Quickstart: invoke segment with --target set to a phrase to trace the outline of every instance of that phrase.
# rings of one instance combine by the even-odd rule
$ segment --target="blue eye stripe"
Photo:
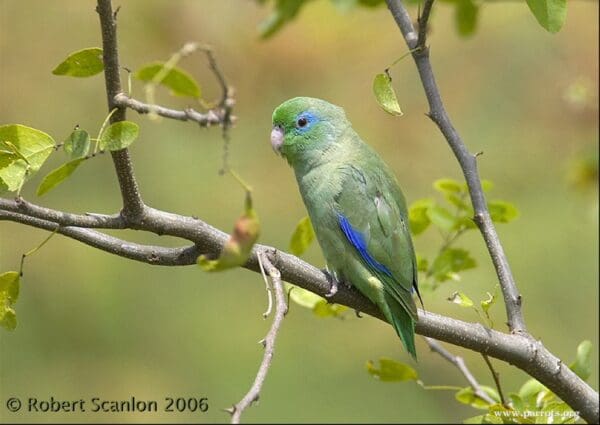
[[[319,119],[316,115],[309,111],[305,111],[297,115],[295,122],[295,127],[297,131],[301,132],[305,132],[310,129],[313,125],[319,121]]]

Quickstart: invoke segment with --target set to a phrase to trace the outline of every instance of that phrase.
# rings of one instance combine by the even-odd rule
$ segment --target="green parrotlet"
[[[302,198],[307,209],[326,262],[331,281],[351,284],[378,306],[396,331],[407,351],[416,359],[414,329],[418,316],[413,294],[418,294],[416,260],[410,233],[405,199],[394,175],[378,154],[354,131],[342,108],[319,99],[298,96],[285,102],[274,110],[271,142],[274,150],[283,156],[293,168]]]

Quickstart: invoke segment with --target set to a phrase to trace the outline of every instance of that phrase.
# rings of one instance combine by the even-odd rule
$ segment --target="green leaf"
[[[464,200],[467,196],[463,193],[459,194],[451,193],[445,193],[444,196],[447,201],[451,204],[456,207],[461,211],[468,211],[470,214],[472,211],[469,204]]]
[[[535,402],[538,394],[543,391],[547,391],[547,388],[537,380],[532,378],[528,380],[523,384],[519,390],[518,395],[525,403],[529,403],[531,399]],[[534,405],[529,407],[535,407],[535,403]]]
[[[340,304],[330,303],[327,300],[323,299],[314,305],[312,310],[315,315],[322,318],[327,317],[343,317],[343,313],[347,311],[349,308]]]
[[[456,273],[465,270],[471,269],[476,267],[476,262],[470,255],[468,251],[460,248],[447,248],[434,260],[430,272],[435,278],[437,280],[441,282],[451,279],[457,280],[459,279]]]
[[[3,153],[0,156],[0,179],[4,182],[5,190],[10,191],[16,191],[21,187],[26,178],[37,172],[51,153],[54,147],[54,140],[47,134],[41,131],[25,126],[17,124],[6,125],[0,126],[0,149]],[[2,142],[7,142],[18,150],[18,159],[6,153],[11,150],[6,143]]]
[[[488,424],[503,424],[507,423],[509,424],[530,423],[534,422],[528,417],[525,417],[522,413],[508,408],[499,403],[489,406],[489,413],[484,416],[483,423]]]
[[[320,317],[341,317],[344,312],[348,310],[348,307],[337,304],[330,303],[324,298],[314,293],[299,287],[286,283],[286,290],[289,294],[290,299],[297,304],[305,308],[312,310],[314,314]]]
[[[597,187],[599,178],[599,166],[598,157],[593,154],[591,155],[579,155],[571,160],[570,161],[567,176],[568,182],[573,186],[579,189],[591,189]]]
[[[299,221],[292,235],[289,246],[290,248],[290,252],[295,255],[298,256],[302,255],[314,240],[315,236],[314,230],[311,223],[310,219],[307,215]]]
[[[484,192],[488,192],[492,190],[494,187],[494,186],[493,182],[489,180],[483,179],[481,182],[482,189]],[[465,190],[468,190],[466,187]]]
[[[433,186],[436,190],[444,194],[449,193],[460,193],[464,191],[463,184],[455,180],[447,178],[443,178],[434,181]]]
[[[417,235],[425,231],[431,222],[427,213],[428,209],[434,205],[434,201],[431,199],[422,199],[414,202],[409,208],[409,223],[411,231],[413,235]]]
[[[484,419],[486,415],[480,415],[476,416],[463,420],[463,424],[482,424],[484,423]]]
[[[414,369],[406,364],[387,358],[379,358],[379,368],[376,367],[372,361],[368,361],[366,365],[369,373],[376,378],[385,382],[398,382],[414,380],[418,380],[418,374]]]
[[[487,316],[490,308],[495,302],[497,298],[497,293],[492,294],[488,292],[487,293],[488,297],[486,300],[482,300],[480,303],[482,309]]]
[[[459,35],[466,37],[471,35],[475,32],[479,7],[473,0],[459,0],[456,2],[455,19],[457,28]]]
[[[429,263],[427,259],[421,256],[417,253],[416,256],[417,266],[417,270],[421,272],[427,272],[429,268]]]
[[[15,271],[11,271],[0,274],[0,325],[8,330],[13,330],[16,326],[16,314],[12,306],[16,301],[19,295],[20,277],[19,273]]]
[[[566,21],[567,9],[567,0],[527,0],[527,3],[531,11],[541,26],[551,33],[557,33],[562,27]]]
[[[489,311],[491,307],[496,301],[498,297],[498,284],[495,288],[494,294],[487,292],[488,298],[480,301],[480,305],[483,312],[487,320],[489,327],[492,328],[495,326],[490,316]]]
[[[551,423],[555,424],[576,423],[580,416],[574,412],[567,404],[561,401],[556,400],[548,403],[541,410],[544,414],[535,417],[535,424],[542,424]]]
[[[259,26],[259,31],[261,38],[265,39],[270,37],[282,28],[283,25],[294,19],[304,4],[306,0],[276,0],[274,10]]]
[[[457,217],[456,227],[454,227],[458,230],[459,229],[473,229],[477,227],[471,215],[467,216],[461,216]]]
[[[572,371],[576,373],[581,379],[586,380],[590,377],[591,373],[592,361],[591,353],[593,347],[591,341],[585,340],[578,345],[577,350],[576,359],[569,367]]]
[[[37,196],[41,196],[43,195],[61,183],[70,176],[85,159],[86,158],[79,158],[66,163],[59,167],[55,169],[46,175],[38,187],[37,192]]]
[[[99,145],[102,150],[117,151],[125,148],[135,141],[139,134],[139,128],[137,124],[129,121],[121,121],[112,124],[103,131],[99,141]]]
[[[9,148],[3,146],[1,142],[0,143],[0,169],[6,168],[10,165],[16,160],[20,158],[20,156],[8,149]]]
[[[0,326],[1,326],[8,330],[15,330],[17,323],[16,318],[16,314],[13,308],[9,307],[3,307],[5,308],[0,307]]]
[[[459,305],[462,307],[473,307],[474,303],[473,302],[469,297],[464,294],[460,292],[454,292],[447,300],[454,303]]]
[[[510,393],[509,395],[512,405],[515,410],[520,411],[526,410],[526,406],[524,402],[520,396],[516,393]]]
[[[507,223],[514,220],[519,216],[519,212],[515,206],[511,203],[506,201],[498,200],[493,200],[488,203],[488,207],[492,221],[502,223]]]
[[[234,226],[234,230],[225,244],[218,258],[214,260],[209,259],[204,255],[199,256],[197,260],[198,265],[205,271],[210,272],[221,271],[244,265],[247,261],[258,238],[260,231],[260,223],[257,215],[252,205],[251,191],[247,191],[246,195],[244,212],[237,220]]]
[[[87,131],[80,129],[77,127],[69,136],[65,141],[63,147],[65,151],[70,157],[71,159],[75,159],[83,157],[87,155],[89,151],[90,147],[90,137]]]
[[[474,391],[471,387],[465,387],[457,392],[455,395],[456,400],[461,403],[465,404],[478,409],[488,409],[491,405],[490,403],[476,395]],[[495,390],[487,386],[480,386],[481,390],[488,394],[490,397],[496,401],[499,401],[499,397]]]
[[[304,289],[297,286],[286,283],[286,290],[289,294],[290,299],[300,306],[310,309],[313,309],[319,302],[325,299],[314,293]]]
[[[52,72],[55,75],[60,75],[76,77],[87,77],[95,75],[103,71],[104,67],[102,55],[103,52],[101,48],[92,47],[94,48],[88,48],[71,53],[66,59],[55,68]]]
[[[376,74],[373,84],[373,91],[379,105],[387,112],[392,115],[399,116],[403,115],[401,110],[394,90],[392,85],[390,76],[386,73]]]
[[[429,219],[433,224],[442,229],[447,231],[452,230],[457,226],[457,220],[455,216],[451,214],[448,210],[440,206],[434,205],[427,209],[426,213]]]
[[[171,94],[178,96],[186,96],[195,98],[199,98],[201,95],[201,90],[199,85],[190,74],[177,67],[172,67],[160,81],[156,81],[155,83],[160,84],[171,90]],[[153,80],[158,73],[163,70],[164,62],[155,62],[144,66],[135,73],[135,77],[140,80],[146,82],[153,82]]]
[[[0,274],[0,293],[6,298],[4,298],[8,303],[13,304],[17,301],[19,293],[19,289],[20,277],[19,273],[15,271],[11,271]]]

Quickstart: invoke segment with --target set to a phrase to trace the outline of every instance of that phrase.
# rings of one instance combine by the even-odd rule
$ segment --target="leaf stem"
[[[20,263],[19,274],[19,276],[23,277],[23,272],[24,262],[25,258],[33,254],[39,250],[42,247],[56,234],[60,227],[61,226],[57,226],[40,244],[22,255]]]
[[[112,116],[118,109],[119,108],[113,108],[107,116],[103,122],[101,126],[98,134],[97,139],[93,139],[91,140],[95,140],[94,154],[96,154],[98,150],[100,140],[105,129],[107,124]]]

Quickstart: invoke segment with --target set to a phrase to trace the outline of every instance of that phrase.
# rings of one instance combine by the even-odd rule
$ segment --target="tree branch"
[[[282,282],[280,272],[273,265],[264,251],[258,251],[257,256],[264,266],[271,280],[275,296],[275,314],[272,325],[266,336],[261,342],[265,350],[260,366],[254,381],[248,393],[243,397],[241,401],[234,405],[230,411],[232,415],[231,422],[236,424],[240,422],[241,415],[246,408],[259,399],[261,389],[273,359],[275,341],[282,322],[288,310],[285,293]]]
[[[496,271],[503,294],[509,328],[511,332],[515,350],[511,353],[493,353],[498,346],[487,347],[480,352],[506,361],[520,368],[543,383],[581,415],[588,422],[598,421],[599,407],[598,394],[588,385],[579,378],[557,358],[531,336],[527,332],[521,308],[521,296],[518,291],[505,253],[499,239],[488,210],[477,167],[477,156],[470,153],[452,123],[444,107],[429,59],[429,49],[425,44],[425,36],[427,29],[422,26],[419,30],[420,36],[416,34],[410,16],[401,0],[386,0],[387,5],[414,59],[428,102],[430,110],[428,115],[439,128],[458,161],[465,176],[474,210],[474,219],[482,234]],[[421,329],[423,334],[441,340],[447,340],[436,332]],[[430,9],[432,1],[427,0],[425,7]],[[421,316],[416,331],[420,330]],[[458,344],[469,348],[470,344]],[[425,15],[421,23],[426,23]],[[515,356],[517,350],[521,353]]]
[[[187,247],[173,248],[138,244],[126,241],[91,229],[74,227],[63,227],[56,223],[18,213],[0,210],[0,221],[8,220],[47,230],[56,232],[81,242],[92,247],[126,258],[155,265],[176,266],[194,264],[199,254],[197,246],[193,245]]]
[[[417,49],[419,40],[416,34],[410,17],[401,0],[386,0],[389,9],[402,33],[409,50],[413,51],[412,55],[417,67],[420,77],[429,105],[430,110],[428,115],[441,131],[459,162],[467,183],[475,214],[474,218],[483,236],[497,273],[504,298],[509,328],[514,333],[526,333],[526,328],[521,309],[521,297],[517,289],[508,261],[498,237],[490,216],[478,172],[476,156],[470,153],[452,123],[444,107],[439,90],[436,83],[429,58],[429,50],[427,46]],[[427,31],[421,27],[421,32]]]
[[[581,415],[587,422],[596,422],[599,413],[598,394],[540,343],[528,335],[507,334],[487,328],[478,323],[469,323],[430,312],[419,310],[419,320],[416,325],[416,332],[421,335],[473,350],[512,364],[540,381]],[[35,212],[37,218],[22,212],[6,211],[6,207],[15,208],[16,201],[0,199],[0,220],[10,220],[52,231],[60,224],[59,233],[105,251],[127,258],[151,264],[172,266],[194,265],[199,254],[217,256],[228,238],[227,234],[200,220],[146,207],[142,221],[134,223],[126,223],[124,228],[141,230],[178,237],[194,242],[192,246],[177,248],[154,247],[130,243],[89,229],[64,226],[68,223],[75,224],[85,216],[67,214],[39,207],[30,206],[29,211]],[[250,258],[244,267],[259,273],[258,252],[266,252],[271,263],[280,271],[282,279],[322,296],[326,296],[330,289],[330,283],[322,271],[292,255],[264,245],[256,245]],[[347,306],[385,321],[383,314],[365,297],[356,290],[342,285],[330,301]],[[102,216],[91,215],[86,219],[103,220]],[[54,223],[51,217],[59,217],[64,223]]]
[[[431,338],[425,337],[424,339],[432,351],[435,352],[458,368],[465,378],[473,390],[474,394],[481,399],[491,404],[496,404],[496,401],[493,399],[483,390],[478,382],[467,367],[462,357],[451,353],[447,350],[437,341]]]
[[[500,397],[501,404],[506,407],[508,406],[500,383],[499,374],[495,369],[492,364],[489,358],[486,354],[482,353],[482,357],[483,357],[491,373],[497,389],[499,397]]]
[[[177,110],[171,109],[158,105],[144,103],[138,100],[129,97],[123,93],[120,93],[115,96],[115,104],[121,107],[126,107],[135,111],[141,114],[154,113],[163,117],[183,121],[192,121],[196,122],[203,127],[208,127],[212,125],[224,125],[224,110],[220,109],[212,109],[205,113],[201,113],[191,108],[183,110]]]
[[[20,197],[13,199],[0,198],[0,211],[19,213],[33,218],[37,218],[63,226],[67,226],[91,228],[118,229],[123,229],[127,226],[125,221],[119,214],[111,215],[90,214],[88,215],[72,214],[43,207],[33,204]]]
[[[417,46],[422,49],[426,47],[426,40],[428,28],[428,22],[434,1],[435,0],[425,0],[422,13],[418,17],[418,35]]]
[[[99,14],[102,36],[104,72],[108,107],[109,112],[116,108],[118,109],[110,118],[111,123],[124,121],[126,116],[126,108],[115,104],[115,96],[121,92],[120,70],[117,46],[116,23],[116,15],[112,9],[111,0],[98,0],[96,10]],[[122,149],[111,153],[117,175],[123,202],[122,214],[127,219],[134,220],[144,212],[144,205],[134,173],[128,149]]]

